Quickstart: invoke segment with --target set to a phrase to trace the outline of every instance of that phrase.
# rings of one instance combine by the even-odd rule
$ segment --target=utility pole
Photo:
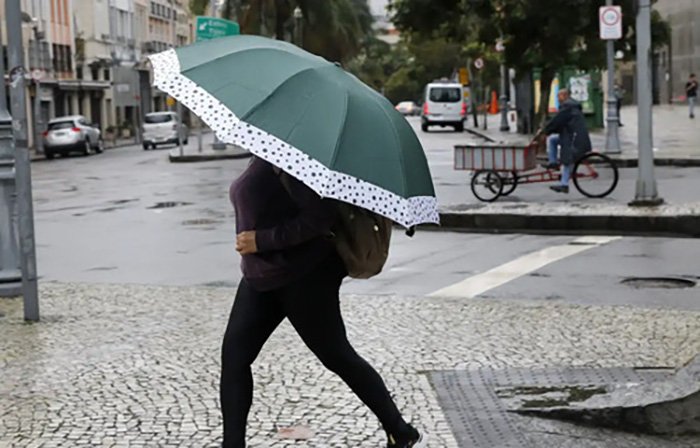
[[[218,136],[217,136],[215,131],[212,130],[214,134],[214,141],[212,145],[212,149],[219,150],[226,150],[226,144],[219,140]],[[211,16],[214,17],[218,17],[218,13],[217,0],[210,0]]]
[[[17,235],[15,198],[16,194],[15,155],[12,126],[12,119],[7,108],[5,83],[4,79],[5,71],[2,40],[2,35],[0,31],[0,78],[1,82],[0,97],[0,297],[9,296],[17,296],[21,294],[21,285],[22,277],[20,269],[20,260]]]
[[[35,45],[34,46],[34,72],[31,74],[34,81],[35,90],[34,103],[34,145],[36,153],[43,153],[43,142],[41,130],[42,126],[41,119],[41,81],[40,77],[43,70],[41,55],[41,48],[40,43],[43,39],[43,32],[39,30],[39,20],[35,18],[32,21],[32,25],[34,36]]]
[[[621,148],[619,137],[619,118],[617,110],[617,101],[615,93],[615,72],[614,49],[614,39],[607,39],[606,45],[607,57],[607,71],[608,77],[607,81],[608,86],[607,93],[607,113],[606,144],[605,151],[609,154],[620,154]],[[606,6],[613,6],[613,0],[606,0]]]
[[[636,21],[637,67],[638,129],[638,175],[635,198],[630,204],[634,206],[653,206],[663,204],[663,199],[659,197],[654,172],[653,136],[652,129],[652,100],[651,93],[652,89],[651,68],[651,0],[639,0]]]
[[[5,4],[8,40],[8,57],[12,119],[15,141],[15,167],[17,191],[17,204],[20,256],[20,264],[22,275],[22,293],[24,300],[24,320],[39,321],[39,308],[34,231],[33,204],[31,185],[31,175],[30,158],[28,148],[28,141],[26,101],[24,58],[22,36],[22,18],[20,0],[7,0]]]

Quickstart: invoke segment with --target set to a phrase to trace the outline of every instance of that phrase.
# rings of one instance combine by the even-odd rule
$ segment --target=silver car
[[[188,144],[188,127],[184,124],[180,123],[180,119],[176,113],[172,112],[155,112],[145,114],[143,126],[143,150],[154,149],[160,144],[178,144],[178,123],[180,130],[180,134],[183,144]]]
[[[101,153],[103,150],[103,142],[100,130],[97,126],[90,123],[84,116],[77,115],[57,118],[53,119],[49,122],[47,131],[43,132],[44,148],[44,154],[47,159],[52,159],[59,154],[65,156],[72,152],[77,152],[87,156],[92,153]]]

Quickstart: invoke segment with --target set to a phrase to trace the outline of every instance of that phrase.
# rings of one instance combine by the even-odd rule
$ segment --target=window
[[[153,124],[166,123],[172,121],[173,117],[169,114],[147,114],[144,118],[145,123],[149,124]]]
[[[429,95],[429,99],[431,102],[446,103],[458,102],[462,100],[462,96],[460,88],[454,87],[434,87],[430,89]]]
[[[70,129],[74,127],[74,123],[71,121],[62,121],[58,122],[50,123],[48,127],[48,130],[53,131],[55,130]]]
[[[80,80],[84,79],[83,78],[83,68],[82,66],[78,66],[77,68],[76,66],[76,78]]]
[[[104,80],[109,81],[110,79],[110,69],[104,69]]]
[[[99,80],[99,72],[97,68],[92,68],[91,70],[91,74],[92,80]]]

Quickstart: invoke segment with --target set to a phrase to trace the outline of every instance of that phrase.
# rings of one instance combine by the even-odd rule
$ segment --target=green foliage
[[[189,7],[192,14],[196,16],[205,15],[209,5],[209,0],[190,0]]]
[[[331,61],[346,62],[359,53],[372,32],[372,17],[366,0],[225,0],[222,16],[239,22],[242,33],[264,35],[283,40],[293,40],[296,25],[293,13],[296,6],[301,9],[303,16],[301,20],[302,32],[302,47]],[[191,0],[194,2],[203,0]]]

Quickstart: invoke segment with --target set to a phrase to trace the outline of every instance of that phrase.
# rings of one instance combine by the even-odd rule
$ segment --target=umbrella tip
[[[406,230],[406,235],[409,237],[413,237],[415,234],[415,226],[412,226]]]

